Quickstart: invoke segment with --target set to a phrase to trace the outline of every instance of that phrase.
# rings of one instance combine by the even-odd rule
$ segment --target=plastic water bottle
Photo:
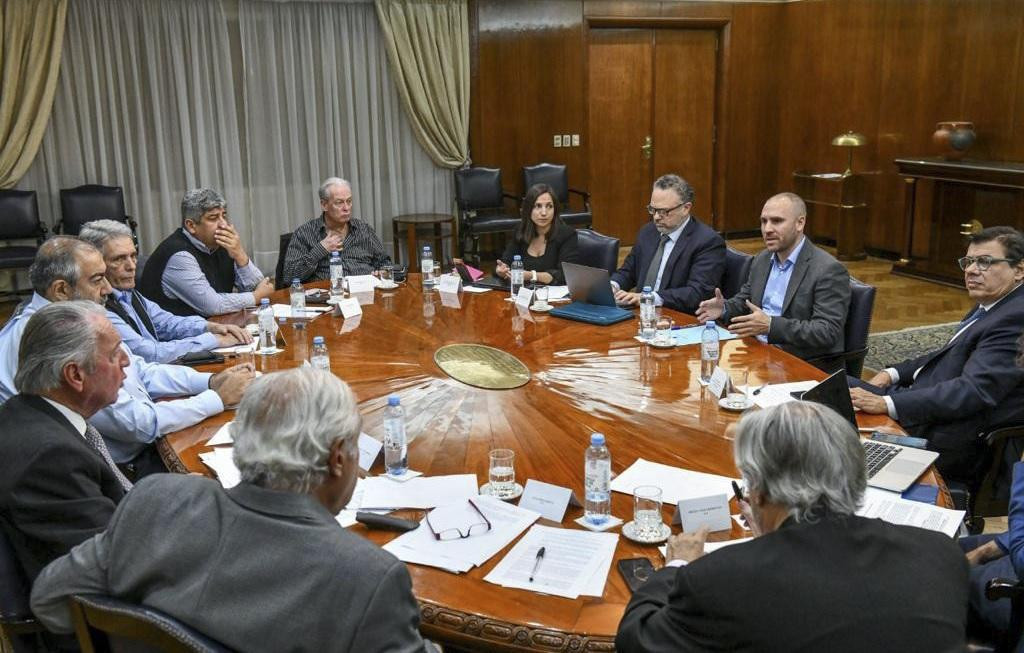
[[[522,287],[524,283],[524,270],[522,260],[520,255],[515,255],[510,267],[510,293],[513,300],[517,297],[519,291]]]
[[[641,293],[640,306],[641,336],[644,340],[649,342],[653,340],[655,335],[655,323],[657,318],[654,295],[651,286],[644,286]]]
[[[290,287],[290,294],[291,316],[293,318],[305,317],[306,304],[304,287],[298,278],[294,278]]]
[[[396,395],[390,395],[384,417],[385,438],[384,443],[385,465],[387,474],[397,476],[404,475],[408,468],[407,443],[404,411],[400,403],[400,398]]]
[[[321,369],[330,372],[330,361],[328,352],[323,336],[315,336],[313,340],[313,346],[310,361],[311,366],[316,369]]]
[[[434,285],[433,272],[433,262],[432,251],[429,246],[424,246],[423,249],[421,259],[421,268],[423,283],[423,287],[431,287]]]
[[[331,279],[330,294],[333,299],[341,299],[344,294],[344,272],[342,263],[339,252],[332,252],[329,264],[330,266],[330,281]]]
[[[706,383],[710,381],[712,375],[718,363],[720,347],[720,338],[714,321],[708,321],[701,335],[701,380]]]
[[[275,336],[276,328],[273,311],[268,298],[262,298],[258,313],[258,344],[260,352],[273,351],[276,347],[276,340]]]
[[[585,497],[584,516],[587,521],[594,524],[600,524],[606,521],[610,514],[610,484],[611,462],[610,454],[605,444],[605,436],[600,433],[592,433],[591,438],[591,444],[585,452]]]

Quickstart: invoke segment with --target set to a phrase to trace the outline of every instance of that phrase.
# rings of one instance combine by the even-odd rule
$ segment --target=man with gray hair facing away
[[[707,528],[669,538],[665,566],[638,589],[626,609],[615,640],[618,652],[751,651],[831,652],[894,651],[915,652],[960,651],[964,650],[967,600],[967,564],[955,542],[941,533],[856,516],[866,487],[865,454],[855,429],[832,409],[812,402],[792,402],[745,414],[735,431],[734,459],[747,488],[747,499],[740,503],[755,538],[703,555]]]
[[[368,223],[352,216],[353,195],[350,183],[337,177],[330,177],[321,184],[318,192],[322,211],[320,216],[306,222],[295,229],[286,253],[283,272],[286,282],[296,278],[304,281],[330,279],[330,253],[339,252],[345,275],[368,275],[391,261],[376,233]]]
[[[102,253],[106,268],[106,277],[113,289],[105,302],[109,318],[130,350],[148,362],[171,363],[188,353],[208,351],[215,348],[251,342],[251,337],[246,330],[235,325],[212,322],[198,316],[177,316],[165,310],[135,290],[137,253],[130,229],[124,223],[108,219],[86,222],[78,237],[93,245]]]
[[[250,651],[370,651],[409,652],[426,650],[418,630],[419,613],[405,565],[379,547],[339,526],[334,517],[350,500],[359,474],[357,442],[362,422],[354,395],[343,381],[324,371],[303,367],[262,376],[248,388],[231,429],[234,440],[234,457],[242,482],[226,490],[215,480],[188,475],[159,475],[142,480],[116,511],[107,531],[84,543],[46,568],[33,586],[32,609],[42,623],[55,632],[72,631],[67,598],[75,593],[97,593],[119,597],[163,611],[232,649]]]
[[[0,407],[0,528],[10,542],[29,582],[47,564],[105,528],[119,501],[131,486],[114,465],[100,435],[85,421],[116,399],[129,358],[101,306],[91,301],[67,301],[46,305],[28,319],[23,334],[15,383],[19,392]]]
[[[166,310],[181,316],[199,315],[204,317],[232,312],[256,305],[274,291],[274,285],[249,258],[235,229],[228,218],[225,198],[218,192],[208,187],[186,191],[181,204],[182,228],[171,234],[156,248],[145,266],[140,289],[143,294]]]

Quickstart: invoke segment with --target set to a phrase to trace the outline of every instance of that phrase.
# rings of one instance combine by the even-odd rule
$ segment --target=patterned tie
[[[640,287],[641,291],[644,286],[650,286],[655,291],[659,290],[655,286],[655,282],[657,278],[664,252],[665,246],[669,239],[669,235],[663,234],[660,238],[659,244],[652,259],[643,282]]]
[[[133,485],[123,474],[114,462],[104,441],[100,433],[91,425],[87,424],[85,435],[86,442],[102,456],[122,486],[125,492],[129,491]]]

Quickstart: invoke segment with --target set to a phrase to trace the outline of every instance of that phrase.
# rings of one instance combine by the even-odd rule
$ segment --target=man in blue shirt
[[[199,316],[177,316],[164,310],[135,290],[137,253],[130,229],[123,223],[113,220],[105,219],[86,223],[80,232],[79,237],[95,246],[102,253],[106,267],[106,278],[114,290],[106,299],[108,317],[130,350],[148,362],[169,363],[188,353],[207,351],[215,348],[251,342],[251,337],[246,330],[235,325],[210,322]]]
[[[225,405],[237,404],[254,375],[250,364],[238,365],[214,375],[201,373],[184,366],[148,363],[138,356],[130,355],[130,365],[124,369],[126,377],[115,402],[92,415],[89,422],[103,437],[114,461],[121,465],[132,480],[153,472],[166,471],[151,443],[164,434],[186,428],[224,410]],[[106,279],[103,257],[92,245],[74,237],[57,237],[49,240],[40,247],[28,274],[35,292],[30,302],[19,308],[0,332],[0,401],[5,401],[17,393],[14,380],[18,367],[18,354],[22,335],[30,316],[49,303],[74,299],[87,299],[102,305],[112,289]],[[160,397],[185,397],[169,401],[155,402]]]
[[[806,359],[841,353],[844,347],[845,325],[851,293],[847,269],[831,256],[808,241],[804,235],[806,205],[800,197],[792,193],[781,193],[769,199],[763,207],[760,219],[765,249],[751,263],[748,279],[734,297],[726,299],[717,288],[714,297],[701,303],[696,315],[701,322],[711,320],[727,322],[729,330],[743,337],[756,337],[763,342],[774,344],[796,356]]]

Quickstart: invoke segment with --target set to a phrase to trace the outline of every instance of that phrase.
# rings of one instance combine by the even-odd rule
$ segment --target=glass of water
[[[490,494],[495,497],[503,499],[513,497],[515,493],[514,451],[507,449],[494,449],[489,452],[489,478]]]
[[[668,315],[661,315],[656,320],[656,330],[655,341],[657,345],[667,346],[671,344],[673,336],[672,331],[675,325],[673,320]]]
[[[389,265],[383,265],[378,272],[379,278],[383,287],[388,288],[392,287],[394,285],[393,274],[393,266]]]
[[[344,298],[345,291],[344,288],[344,278],[339,276],[331,279],[330,292],[331,299],[337,302]]]
[[[534,302],[533,307],[538,310],[546,310],[548,307],[548,300],[549,292],[547,286],[538,285],[534,292]]]
[[[748,370],[729,369],[728,372],[728,384],[726,398],[726,403],[730,408],[742,410],[749,406],[749,401]]]
[[[642,539],[654,539],[661,536],[662,526],[662,489],[656,486],[639,486],[634,489],[634,523],[638,537]]]

